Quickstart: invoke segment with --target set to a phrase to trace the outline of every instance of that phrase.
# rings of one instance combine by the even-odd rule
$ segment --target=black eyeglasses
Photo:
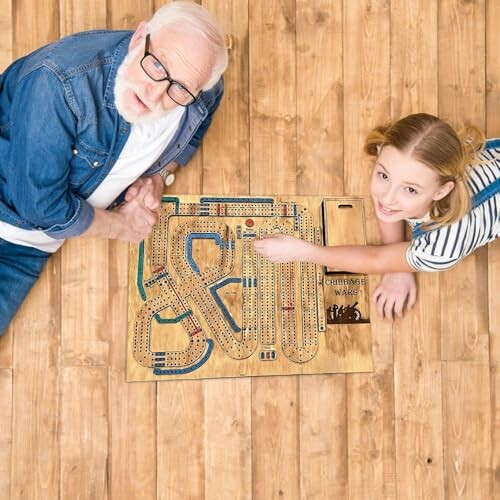
[[[149,52],[150,34],[147,34],[145,41],[145,50],[144,55],[140,62],[140,64],[145,73],[155,82],[168,81],[169,84],[166,90],[169,97],[176,103],[181,106],[187,107],[195,102],[198,96],[193,95],[187,88],[180,83],[172,79],[167,71],[160,61],[153,54]]]

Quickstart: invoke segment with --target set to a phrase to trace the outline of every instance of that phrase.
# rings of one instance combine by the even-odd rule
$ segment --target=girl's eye
[[[388,178],[387,174],[383,173],[385,172],[379,171],[378,174],[379,178],[383,180],[387,180]]]
[[[410,194],[418,194],[418,193],[414,188],[410,187],[408,187],[407,190]]]

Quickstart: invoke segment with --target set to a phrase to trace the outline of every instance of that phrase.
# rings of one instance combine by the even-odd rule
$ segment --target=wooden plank
[[[386,1],[380,0],[373,1],[363,0],[344,5],[344,26],[348,28],[348,32],[344,28],[344,54],[348,56],[344,59],[344,128],[347,132],[344,136],[344,178],[345,192],[352,196],[369,196],[369,188],[372,160],[363,153],[364,140],[368,132],[374,127],[390,120],[390,69],[389,7]],[[375,226],[367,235],[370,242],[379,235]],[[367,216],[372,216],[372,211]]]
[[[2,403],[0,406],[0,498],[9,500],[11,492],[11,464],[12,442],[12,405],[13,401],[12,386],[13,382],[12,377],[12,369],[0,368],[0,399]]]
[[[492,468],[494,472],[500,470],[500,295],[498,291],[500,287],[500,240],[497,240],[489,245],[488,252],[489,316],[490,350],[491,378],[491,394],[493,413],[492,446]],[[500,137],[500,116],[498,112],[500,108],[500,62],[498,58],[498,49],[499,37],[497,28],[500,21],[500,4],[494,0],[488,0],[486,4],[487,20],[486,38],[486,132],[488,137]],[[493,498],[500,497],[500,474],[494,473]]]
[[[411,113],[424,112],[436,115],[437,111],[438,86],[437,57],[438,28],[437,24],[438,0],[401,0],[391,3],[391,18],[395,21],[391,25],[391,95],[392,119],[397,120]]]
[[[92,498],[107,499],[107,453],[108,431],[108,392],[107,367],[102,367],[71,366],[62,368],[61,423],[61,498]]]
[[[13,321],[12,329],[14,333],[13,381],[11,498],[58,498],[60,458],[59,449],[59,375],[60,311],[60,258],[58,254],[51,258],[42,275]],[[13,4],[13,58],[17,58],[59,37],[58,6],[54,0],[33,1],[24,0]]]
[[[297,117],[297,193],[303,195],[323,194],[334,195],[344,194],[343,187],[343,140],[342,127],[343,123],[342,46],[342,0],[321,0],[313,2],[306,0],[296,0],[296,17]]]
[[[59,15],[58,2],[55,0],[22,0],[14,2],[12,8],[13,32],[13,38],[16,42],[13,45],[13,58],[16,59],[58,38],[59,34]]]
[[[300,494],[301,498],[322,500],[328,498],[343,499],[347,498],[348,481],[347,454],[346,375],[315,375],[299,377],[300,418]]]
[[[203,141],[203,193],[215,193],[235,195],[249,194],[249,159],[248,60],[248,1],[242,0],[237,2],[214,0],[204,0],[203,4],[219,22],[226,35],[229,57],[228,69],[224,75],[225,92],[223,100]],[[203,383],[204,399],[205,498],[220,498],[250,499],[252,494],[251,429],[251,383],[249,379],[233,378],[222,380],[208,380]],[[224,482],[219,481],[221,476],[225,478]]]
[[[12,337],[13,328],[11,324],[0,338],[0,368],[8,368],[12,367],[13,335]]]
[[[500,363],[493,363],[490,368],[491,393],[492,425],[490,438],[493,446],[492,455],[491,468],[493,479],[492,494],[492,498],[498,498],[500,494],[500,476],[498,472],[500,465],[500,453],[499,449],[500,437]]]
[[[394,367],[396,434],[396,460],[398,497],[407,498],[444,498],[442,408],[441,404],[442,386],[439,327],[440,323],[440,304],[431,298],[439,294],[439,282],[434,274],[422,273],[418,280],[420,299],[412,313],[402,322],[397,325],[394,345],[395,357]]]
[[[135,31],[141,21],[147,21],[152,16],[154,5],[153,0],[146,0],[139,2],[132,0],[108,0],[107,5],[107,26],[111,29],[126,29]]]
[[[249,194],[249,137],[248,38],[248,0],[240,0],[236,2],[228,0],[204,0],[203,5],[217,20],[226,34],[229,59],[228,68],[224,75],[225,93],[221,104],[215,115],[212,123],[203,143],[203,192],[209,194]]]
[[[500,285],[500,240],[497,240],[489,245],[488,252],[489,316],[490,350],[492,415],[493,420],[492,439],[492,469],[496,471],[500,470],[500,298],[498,292]],[[486,132],[488,137],[500,137],[500,116],[498,112],[500,108],[500,63],[498,59],[498,48],[499,39],[497,26],[500,21],[500,4],[494,0],[488,0],[486,4],[486,104]],[[500,474],[494,473],[493,497],[500,497]]]
[[[500,288],[500,239],[497,239],[489,245],[488,251],[489,255],[489,273],[488,277],[489,287],[489,316],[490,350],[492,417],[492,432],[491,436],[492,448],[492,471],[500,471],[500,300],[498,291]],[[500,496],[500,474],[495,472],[494,477],[493,498]]]
[[[60,350],[60,335],[59,331],[60,319],[60,288],[59,284],[60,266],[58,254],[49,260],[41,278],[35,286],[14,320],[13,406],[12,415],[12,498],[59,498],[59,472],[60,464],[59,441],[59,406],[60,372],[59,366]]]
[[[455,269],[443,274],[441,281],[441,302],[442,360],[475,360],[483,363],[447,362],[443,371],[443,429],[446,429],[444,445],[445,479],[445,492],[447,497],[491,498],[492,488],[490,410],[485,411],[491,402],[488,360],[488,322],[487,249],[484,247],[467,258]],[[467,121],[482,127],[485,123],[485,35],[485,2],[465,3],[455,0],[439,4],[439,102],[440,114],[457,127]],[[460,321],[456,321],[456,312],[460,310]]]
[[[106,29],[106,3],[99,0],[86,0],[83,2],[75,0],[59,0],[60,10],[60,24],[61,36],[77,32],[95,29]]]
[[[61,250],[61,363],[62,369],[61,392],[61,477],[60,484],[62,496],[70,498],[80,496],[105,498],[107,490],[108,435],[107,408],[107,374],[109,335],[108,296],[108,245],[106,240],[90,240],[77,238],[68,240]],[[106,26],[106,14],[105,5],[90,2],[84,3],[65,0],[61,2],[61,14],[60,18],[61,36],[84,30]],[[93,369],[89,367],[102,367]]]
[[[390,60],[389,4],[382,1],[344,2],[344,131],[344,190],[351,196],[364,196],[369,200],[369,181],[372,162],[363,152],[364,139],[369,131],[375,126],[388,121],[390,117],[390,80],[389,76]],[[348,498],[395,498],[394,427],[388,423],[394,418],[394,399],[392,385],[393,370],[392,363],[392,333],[390,325],[384,324],[372,313],[372,326],[375,372],[369,375],[348,375],[347,381],[348,471]],[[367,239],[369,243],[380,241],[375,224],[367,224]],[[366,220],[375,220],[371,203],[365,203]],[[375,283],[371,277],[370,288]]]
[[[129,498],[156,499],[156,482],[157,468],[156,445],[156,383],[126,383],[126,369],[127,294],[128,290],[128,244],[121,241],[109,241],[109,293],[108,312],[111,340],[109,366],[109,391],[108,395],[109,405],[109,498]]]
[[[500,117],[497,111],[500,107],[500,62],[498,59],[498,53],[497,49],[499,36],[497,27],[500,20],[500,4],[495,0],[486,0],[486,7],[485,11],[486,17],[486,112],[486,132],[488,137],[496,137],[500,136]]]
[[[443,427],[445,431],[444,450],[445,478],[445,498],[460,498],[482,499],[493,498],[493,473],[491,466],[491,442],[490,373],[488,365],[482,362],[443,362]]]
[[[108,281],[108,325],[110,342],[109,361],[109,470],[109,498],[133,498],[156,499],[157,466],[156,445],[156,384],[148,383],[127,384],[125,379],[126,359],[127,305],[128,273],[128,257],[129,245],[122,241],[108,241],[108,264],[109,268]],[[153,12],[152,1],[140,2],[111,0],[108,4],[107,17],[107,26],[112,29],[136,29],[140,21],[149,19]]]
[[[344,59],[344,143],[344,192],[351,196],[363,196],[367,201],[365,205],[365,216],[367,221],[375,221],[375,215],[368,191],[373,160],[363,153],[364,140],[368,132],[374,127],[390,120],[390,49],[389,4],[379,0],[372,2],[364,1],[344,3],[343,23],[344,27],[343,47]],[[384,367],[393,362],[392,343],[392,328],[389,323],[381,321],[376,314],[370,314],[373,337],[373,349],[375,365],[379,364]],[[366,231],[368,245],[380,242],[380,236],[376,224],[367,224]],[[377,276],[369,276],[369,289],[373,291],[381,278]]]
[[[204,498],[205,484],[205,458],[203,422],[205,416],[203,383],[199,381],[183,381],[157,384],[157,431],[156,435],[157,457],[157,500],[176,498]],[[192,193],[202,193],[202,149],[200,148],[186,167],[177,170],[175,183],[167,189],[167,194]],[[156,9],[161,5],[157,0]],[[169,422],[168,426],[163,422]]]
[[[394,416],[393,366],[389,364],[385,369],[379,366],[374,374],[353,374],[347,376],[348,474],[349,479],[348,488],[348,499],[380,498],[389,499],[397,498],[396,491]]]
[[[417,283],[419,299],[413,312],[395,324],[394,349],[394,365],[396,433],[396,463],[398,496],[416,498],[442,498],[444,494],[443,459],[442,453],[443,439],[442,430],[440,340],[440,306],[433,298],[439,295],[439,273],[420,273]],[[437,96],[437,16],[438,8],[436,0],[406,0],[391,4],[391,18],[399,20],[392,25],[391,43],[392,53],[391,65],[392,101],[392,115],[395,119],[420,111],[437,114],[438,101]]]
[[[61,329],[62,357],[61,362],[63,366],[106,366],[108,362],[109,334],[108,299],[109,295],[108,284],[108,242],[104,240],[84,239],[78,238],[68,240],[61,250],[61,265],[62,277],[61,281],[62,295],[61,311],[62,315]],[[80,372],[74,371],[75,376]]]
[[[295,37],[296,23],[295,0],[279,1],[274,0],[266,2],[249,2],[250,98],[250,170],[252,194],[296,194],[296,42]],[[273,379],[261,378],[252,381],[252,468],[253,496],[256,500],[281,497],[293,499],[300,497],[298,445],[299,426],[297,377],[273,377]]]
[[[297,377],[285,377],[261,378],[252,381],[252,480],[253,484],[252,493],[252,500],[266,500],[270,498],[300,499],[300,481],[298,457],[299,453],[298,428],[299,423],[297,394],[298,388]]]
[[[485,5],[483,1],[465,3],[459,0],[451,0],[439,3],[439,112],[441,117],[450,121],[453,126],[459,128],[467,121],[479,127],[484,127],[485,121]],[[488,360],[488,340],[487,251],[484,247],[470,256],[453,269],[441,275],[441,291],[440,300],[442,307],[441,325],[442,331],[442,358],[446,360]],[[461,321],[456,322],[456,312],[461,310]]]
[[[250,82],[250,131],[251,137],[250,160],[251,192],[257,195],[266,194],[296,194],[296,85],[295,0],[272,0],[267,2],[249,2]]]
[[[494,0],[488,0],[486,6],[486,19],[487,25],[486,36],[486,137],[500,137],[500,101],[500,62],[498,55],[499,36],[497,27],[500,22],[500,3]],[[498,291],[500,287],[500,243],[498,239],[488,246],[489,322],[490,344],[490,363],[500,363],[500,295]]]
[[[203,426],[205,411],[204,404],[203,381],[183,381],[179,382],[164,382],[158,384],[157,444],[157,500],[165,500],[175,498],[187,498],[191,499],[205,498],[205,465],[204,432]]]
[[[13,54],[12,39],[12,0],[1,0],[0,3],[0,72],[3,72],[6,67],[11,63]]]
[[[234,379],[215,380],[204,380],[204,408],[205,412],[204,427],[205,473],[205,498],[252,499],[251,425],[251,384],[249,379]],[[224,481],[220,481],[220,477],[224,477]]]

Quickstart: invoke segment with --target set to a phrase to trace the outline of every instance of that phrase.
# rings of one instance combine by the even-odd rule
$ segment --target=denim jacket
[[[14,62],[0,77],[0,220],[23,229],[38,229],[57,240],[80,235],[91,225],[95,211],[86,200],[110,172],[130,134],[130,124],[119,115],[114,105],[114,86],[117,69],[127,54],[132,32],[100,30],[75,34],[48,45]],[[173,160],[184,166],[194,154],[211,122],[213,114],[220,102],[223,91],[222,78],[213,88],[202,93],[198,100],[186,109],[176,134],[157,160],[144,175],[153,175]]]

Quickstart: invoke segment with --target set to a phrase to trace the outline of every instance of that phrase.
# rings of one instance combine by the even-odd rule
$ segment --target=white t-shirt
[[[461,219],[457,222],[428,231],[424,231],[413,238],[406,252],[407,261],[413,268],[419,271],[438,271],[450,268],[478,248],[499,237],[500,231],[500,192],[495,193],[482,203],[475,206]],[[489,188],[494,193],[493,185],[500,177],[500,148],[493,147],[483,150],[479,155],[479,164],[469,167],[468,185],[472,196]],[[407,221],[413,228],[422,222],[429,221],[428,217],[424,220],[411,220]]]
[[[92,207],[105,209],[129,186],[144,173],[166,148],[177,130],[185,108],[178,106],[170,111],[162,118],[148,122],[132,125],[130,135],[117,161],[108,175],[87,200]],[[19,245],[33,247],[46,252],[53,253],[61,246],[64,240],[52,238],[40,230],[30,230],[22,229],[4,222],[0,221],[0,238]]]

